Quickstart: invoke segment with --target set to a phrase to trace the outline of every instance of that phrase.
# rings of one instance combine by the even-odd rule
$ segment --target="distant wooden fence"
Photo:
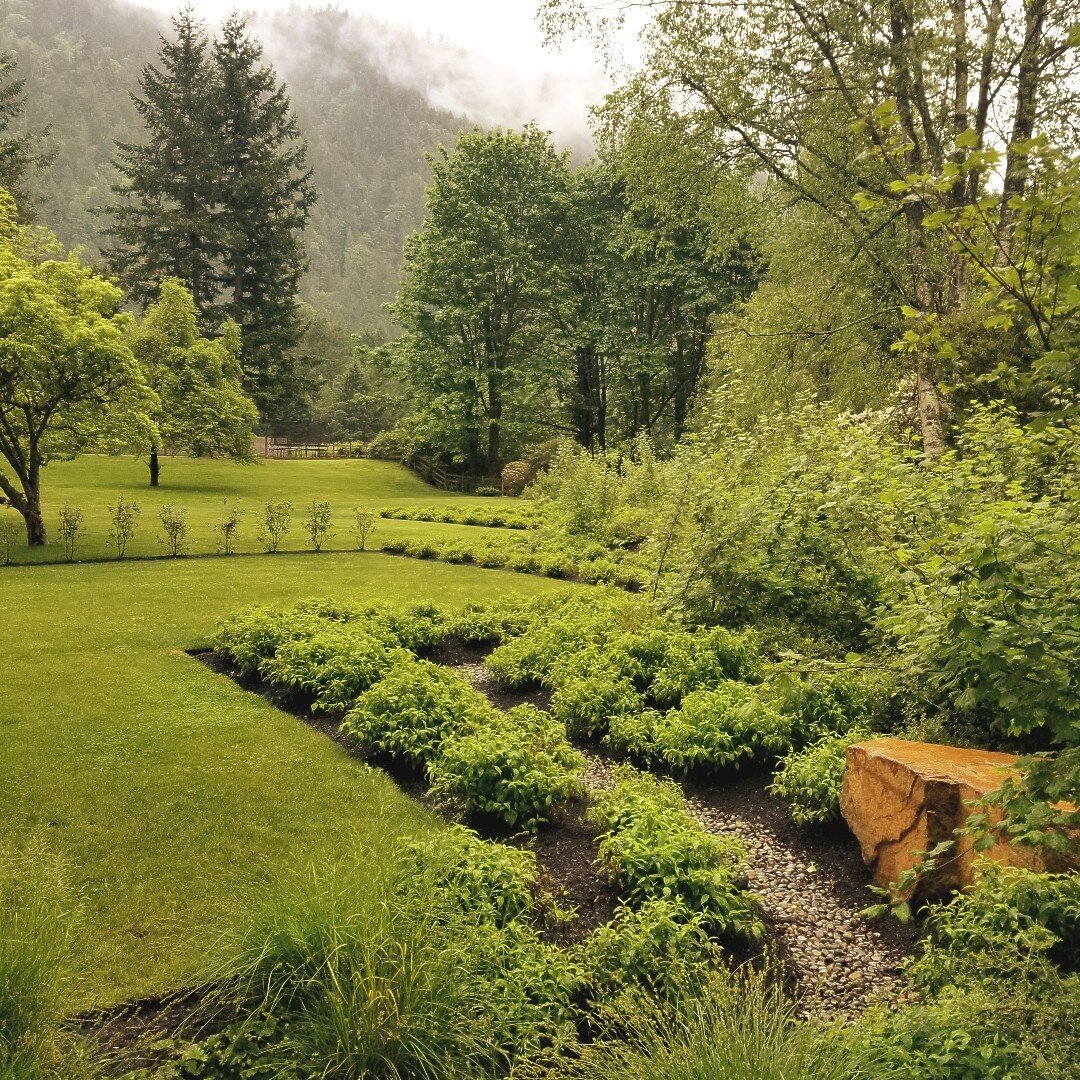
[[[271,436],[258,436],[256,440],[256,454],[265,458],[283,460],[316,459],[348,459],[368,456],[364,444],[359,442],[313,443],[288,443],[274,440]],[[409,459],[389,458],[409,467],[429,483],[444,490],[467,492],[482,487],[489,487],[501,490],[502,482],[498,475],[490,476],[457,472],[425,457]]]
[[[445,490],[462,491],[471,491],[481,487],[489,487],[501,490],[502,485],[500,476],[489,476],[454,472],[427,458],[416,458],[409,462],[405,462],[423,477],[429,483]]]

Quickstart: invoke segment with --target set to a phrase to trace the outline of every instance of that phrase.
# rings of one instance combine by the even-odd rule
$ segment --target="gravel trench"
[[[884,934],[857,914],[868,902],[868,896],[853,893],[771,823],[769,812],[746,814],[711,805],[686,784],[687,808],[703,827],[717,835],[739,837],[745,844],[749,885],[761,902],[763,913],[804,1015],[849,1020],[858,1017],[875,1001],[897,1002],[904,992],[900,969],[911,948],[911,940]],[[545,707],[535,694],[517,694],[503,690],[482,663],[460,662],[454,665],[475,687],[488,695],[497,706],[506,708],[526,699]],[[600,789],[611,785],[612,764],[590,753],[585,778],[586,788]]]

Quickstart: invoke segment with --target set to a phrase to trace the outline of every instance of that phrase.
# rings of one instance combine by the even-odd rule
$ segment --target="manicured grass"
[[[293,502],[293,526],[281,550],[304,550],[310,546],[302,526],[305,509],[314,499],[332,504],[335,531],[325,547],[332,549],[351,549],[356,545],[350,531],[355,506],[378,508],[404,503],[481,505],[491,510],[503,500],[454,495],[429,486],[402,465],[373,460],[259,460],[249,465],[209,459],[162,458],[161,488],[150,489],[145,461],[130,457],[83,456],[73,461],[51,463],[42,472],[43,508],[51,542],[43,549],[30,550],[22,543],[15,555],[16,563],[61,561],[66,557],[56,529],[60,507],[67,505],[82,512],[84,533],[78,541],[76,559],[89,560],[116,556],[109,542],[109,509],[121,497],[140,506],[136,536],[127,550],[130,558],[163,555],[159,510],[166,502],[186,510],[193,554],[214,553],[217,541],[214,526],[220,522],[234,500],[239,500],[243,515],[237,549],[245,553],[264,550],[257,538],[262,510],[268,500]],[[429,535],[435,532],[476,536],[476,527],[380,520],[368,543],[377,549],[384,539]],[[0,510],[0,519],[22,520],[12,509]]]
[[[99,1005],[184,985],[211,934],[256,880],[295,860],[330,860],[362,838],[380,843],[435,826],[385,776],[354,761],[323,736],[210,671],[184,650],[205,644],[218,618],[249,602],[291,602],[304,596],[330,594],[356,599],[462,601],[512,590],[526,594],[561,586],[543,579],[357,553],[0,568],[0,836],[36,834],[70,862],[85,899],[81,1006]],[[311,477],[367,475],[373,463],[285,463],[282,475],[309,469]],[[166,476],[179,503],[182,467],[169,461]],[[108,500],[113,489],[101,485],[83,499]],[[193,490],[205,495],[214,482],[204,478]]]

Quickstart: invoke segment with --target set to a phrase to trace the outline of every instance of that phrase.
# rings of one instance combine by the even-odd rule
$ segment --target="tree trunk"
[[[576,440],[584,449],[592,450],[597,442],[597,426],[599,410],[599,385],[596,350],[592,345],[577,349],[577,396],[573,413],[573,419]]]
[[[489,412],[487,462],[488,473],[493,475],[499,471],[501,450],[501,421],[502,409],[501,390],[498,372],[494,366],[496,362],[495,358],[490,358],[488,376],[488,400]]]
[[[159,474],[160,470],[159,465],[158,450],[151,450],[149,460],[150,486],[156,489],[159,485]]]
[[[920,357],[917,364],[918,413],[923,451],[926,458],[933,460],[940,458],[945,449],[944,422],[944,404],[931,365],[925,357]]]
[[[19,477],[22,487],[21,492],[0,473],[0,488],[7,497],[11,505],[24,519],[28,545],[32,547],[41,547],[47,543],[47,533],[40,503],[40,487],[36,467],[32,469],[32,475],[23,475]]]

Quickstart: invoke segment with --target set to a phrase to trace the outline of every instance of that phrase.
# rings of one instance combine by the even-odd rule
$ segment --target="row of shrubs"
[[[293,504],[286,500],[266,502],[256,519],[256,538],[266,553],[276,553],[294,529]],[[191,552],[192,538],[186,509],[167,502],[158,508],[158,529],[155,536],[167,556],[177,558]],[[124,559],[136,534],[142,511],[138,503],[121,498],[108,508],[108,545],[118,560]],[[312,550],[320,551],[336,532],[330,502],[314,500],[304,509],[300,525]],[[245,512],[238,501],[225,504],[220,520],[212,526],[217,554],[228,555],[236,554]],[[83,511],[66,505],[59,511],[56,533],[68,562],[75,562],[86,531]],[[365,507],[353,508],[348,530],[359,551],[363,549],[378,520],[375,512]],[[0,523],[0,565],[12,564],[22,531],[16,521],[9,519]]]
[[[303,695],[310,708],[341,720],[341,731],[365,751],[424,771],[435,793],[474,815],[483,815],[518,829],[534,829],[580,792],[585,759],[568,745],[565,728],[547,714],[527,705],[502,713],[458,674],[415,655],[453,634],[470,635],[467,611],[456,624],[440,609],[423,604],[396,610],[377,606],[355,609],[305,603],[289,610],[254,609],[234,616],[219,627],[213,646],[241,672]]]
[[[379,513],[382,518],[391,519],[430,522],[522,530],[536,528],[540,524],[538,515],[532,508],[520,506],[492,509],[485,507],[446,505],[434,506],[424,505],[386,507]]]
[[[823,665],[811,673],[790,674],[781,664],[768,662],[755,633],[715,627],[690,631],[672,625],[643,604],[602,591],[552,610],[550,606],[527,624],[506,634],[484,663],[506,687],[544,686],[552,691],[551,710],[574,738],[598,740],[609,750],[645,766],[681,772],[715,771],[752,763],[778,766],[772,789],[788,800],[799,823],[822,822],[837,818],[845,748],[891,721],[891,682],[888,675],[854,661]]]
[[[673,625],[643,603],[611,588],[522,600],[518,598],[450,610],[427,604],[400,608],[308,602],[286,611],[253,610],[222,625],[215,644],[241,671],[308,696],[312,709],[333,714],[365,748],[426,770],[438,791],[519,824],[546,819],[545,799],[556,807],[570,786],[566,738],[600,742],[610,751],[642,766],[680,772],[711,772],[751,764],[776,767],[772,790],[787,799],[800,824],[836,819],[846,746],[885,725],[890,704],[889,681],[879,672],[850,661],[796,677],[766,658],[755,634],[716,627],[689,631]],[[550,716],[527,708],[499,714],[463,678],[414,657],[450,639],[496,645],[484,662],[496,679],[507,688],[544,687],[551,691]],[[500,777],[519,785],[515,800],[499,789]]]
[[[425,560],[435,559],[457,564],[472,564],[488,568],[499,568],[563,579],[578,580],[589,584],[608,583],[632,591],[640,590],[648,581],[649,575],[643,562],[632,553],[613,550],[593,541],[558,537],[521,536],[498,538],[487,536],[477,540],[433,536],[406,540],[391,540],[384,543],[382,551]]]

